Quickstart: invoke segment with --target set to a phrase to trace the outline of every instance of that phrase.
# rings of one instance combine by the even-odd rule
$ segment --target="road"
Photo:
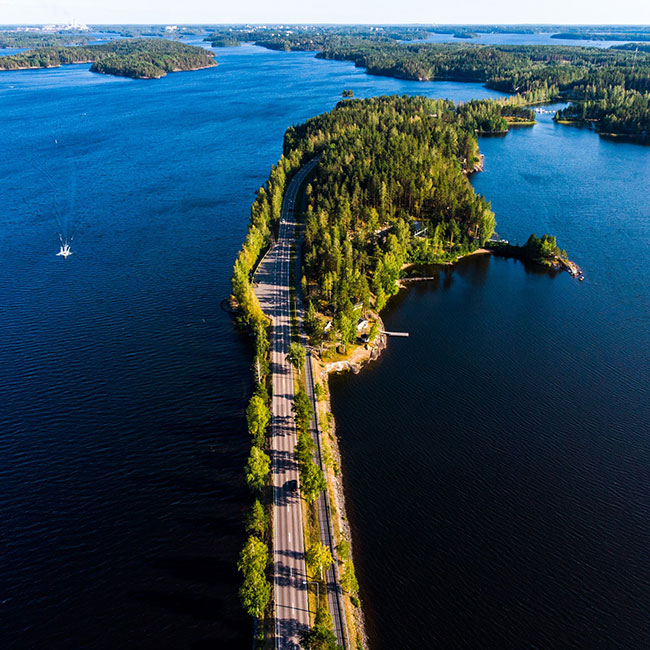
[[[305,165],[288,184],[282,206],[282,221],[279,228],[278,240],[261,263],[255,277],[255,291],[264,312],[272,320],[271,355],[271,369],[273,386],[271,410],[272,473],[274,538],[273,549],[275,620],[275,647],[281,650],[296,650],[299,646],[299,633],[309,627],[309,616],[304,551],[302,512],[299,493],[290,491],[287,485],[289,481],[298,480],[298,467],[294,457],[296,430],[292,409],[294,394],[292,369],[286,358],[291,338],[290,313],[290,251],[295,232],[294,207],[298,190],[303,180],[319,161],[315,159]]]

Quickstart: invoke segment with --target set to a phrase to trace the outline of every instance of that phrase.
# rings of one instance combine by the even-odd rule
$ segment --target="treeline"
[[[212,47],[216,48],[223,47],[236,47],[241,45],[241,41],[237,37],[231,36],[214,36],[203,40],[211,42]]]
[[[121,39],[99,45],[39,48],[15,55],[0,58],[0,70],[11,70],[58,66],[73,63],[92,62],[92,71],[136,78],[159,78],[172,71],[191,70],[216,65],[213,55],[201,48],[163,39]]]
[[[646,43],[626,43],[624,44],[616,45],[611,47],[610,49],[622,50],[633,51],[650,52],[650,44]]]
[[[555,118],[559,121],[595,121],[598,125],[598,130],[602,133],[647,137],[650,133],[650,92],[641,93],[634,90],[626,90],[624,86],[610,86],[600,87],[592,85],[576,87],[576,95],[580,97],[581,101],[572,103],[566,108],[558,112]]]
[[[252,507],[247,522],[248,538],[242,550],[238,566],[243,576],[240,597],[244,609],[252,616],[258,619],[262,617],[271,597],[272,589],[267,572],[272,542],[269,520],[270,497],[268,491],[268,484],[270,473],[270,462],[267,432],[271,417],[268,387],[270,370],[268,356],[270,344],[267,330],[269,323],[260,306],[252,286],[252,274],[261,257],[271,243],[273,232],[280,220],[282,201],[287,182],[300,166],[301,160],[299,152],[283,158],[272,168],[268,181],[258,191],[256,199],[252,205],[247,236],[235,262],[232,280],[233,298],[238,305],[239,321],[241,325],[249,328],[254,337],[255,351],[252,369],[256,387],[246,411],[247,426],[251,437],[251,450],[245,469],[246,482],[252,490],[259,494]],[[263,629],[258,627],[259,642],[263,637]]]
[[[280,221],[282,202],[286,185],[302,163],[301,152],[295,151],[281,157],[280,161],[272,168],[268,181],[258,190],[256,199],[252,205],[247,235],[243,245],[237,256],[233,270],[232,285],[233,296],[239,307],[239,317],[241,324],[250,327],[255,331],[265,329],[267,321],[252,288],[252,274],[261,256],[271,244],[272,233]],[[256,355],[256,362],[265,363],[261,355]]]
[[[594,33],[572,32],[565,32],[553,34],[549,38],[568,40],[580,40],[603,41],[646,41],[650,40],[650,33],[646,32],[624,33]]]
[[[574,102],[591,101],[590,92],[599,94],[599,105],[590,104],[585,113],[598,121],[599,130],[614,133],[632,133],[644,136],[649,133],[644,126],[650,117],[647,107],[647,94],[650,90],[650,55],[640,49],[620,48],[607,49],[549,46],[485,46],[450,44],[409,44],[348,41],[342,45],[328,45],[317,55],[322,58],[353,61],[357,66],[366,68],[369,73],[421,80],[481,81],[491,88],[516,95],[522,103],[531,104],[544,103],[562,99]],[[627,95],[625,102],[619,101],[619,86]],[[582,109],[573,106],[568,114],[579,115]]]
[[[359,38],[389,42],[399,40],[424,39],[431,33],[431,29],[415,26],[407,26],[339,25],[335,26],[321,25],[298,26],[294,25],[276,26],[249,27],[239,26],[217,26],[204,40],[216,43],[225,38],[232,39],[242,42],[251,42],[269,49],[288,51],[316,51],[331,43],[340,43],[347,39],[355,39]]]
[[[165,25],[158,24],[152,25],[124,24],[126,25],[112,24],[107,25],[101,24],[94,24],[90,26],[96,32],[116,34],[128,38],[155,37],[186,36],[201,36],[205,34],[208,28],[208,25],[178,25],[176,30],[167,30]]]
[[[319,320],[308,313],[313,306],[332,319],[343,344],[352,342],[356,337],[357,318],[362,311],[373,308],[379,311],[396,291],[401,269],[405,263],[448,261],[477,248],[491,236],[495,226],[494,215],[484,198],[475,194],[466,176],[480,161],[475,129],[496,125],[500,128],[507,125],[500,119],[501,105],[493,102],[470,102],[458,107],[448,100],[393,96],[340,102],[335,109],[286,131],[284,147],[285,155],[312,156],[315,151],[323,151],[314,181],[307,189],[308,207],[305,224],[305,250],[306,298],[311,301],[306,320],[311,336],[318,335]]]
[[[56,33],[26,32],[4,32],[0,31],[0,48],[31,48],[83,44],[90,42],[95,39],[85,34],[69,33],[60,34]]]

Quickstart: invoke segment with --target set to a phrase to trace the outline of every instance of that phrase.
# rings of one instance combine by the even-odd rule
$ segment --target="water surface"
[[[419,284],[396,297],[386,313],[386,329],[410,332],[409,339],[393,339],[378,362],[357,376],[337,376],[331,383],[362,590],[374,648],[621,648],[642,650],[650,641],[650,558],[650,392],[649,385],[650,293],[648,282],[650,219],[646,199],[646,179],[650,179],[650,148],[600,139],[591,130],[562,127],[543,114],[535,128],[514,130],[505,137],[481,139],[486,171],[473,177],[474,187],[492,201],[502,236],[523,243],[530,233],[553,233],[587,274],[583,283],[515,261],[487,257],[469,257],[452,270],[441,270],[435,282]]]
[[[87,65],[0,74],[0,119],[3,141],[0,150],[0,243],[6,252],[0,262],[0,482],[0,543],[4,550],[0,574],[4,648],[214,647],[249,648],[251,625],[238,606],[236,558],[244,538],[242,518],[249,500],[241,473],[249,446],[243,413],[250,390],[251,343],[237,331],[219,303],[229,292],[231,266],[246,232],[250,202],[281,154],[283,133],[288,126],[333,107],[344,89],[352,88],[357,96],[408,92],[462,98],[498,96],[476,84],[424,84],[369,76],[349,63],[317,61],[312,53],[287,54],[246,46],[220,51],[218,68],[170,75],[158,81],[133,80],[90,73]],[[59,223],[74,234],[70,259],[57,258]]]

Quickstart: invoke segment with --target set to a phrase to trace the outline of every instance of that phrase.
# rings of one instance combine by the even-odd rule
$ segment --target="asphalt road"
[[[256,284],[255,291],[263,311],[272,319],[271,356],[271,367],[273,387],[271,411],[272,469],[274,537],[273,551],[276,648],[283,650],[299,648],[299,632],[309,627],[308,599],[304,555],[304,541],[302,515],[299,492],[292,492],[287,485],[292,480],[298,481],[298,467],[294,457],[296,431],[292,408],[294,397],[292,371],[286,357],[291,339],[290,316],[290,250],[295,231],[294,208],[298,189],[305,177],[317,163],[317,158],[306,164],[291,181],[286,189],[282,207],[282,221],[277,242],[260,265],[255,277]]]

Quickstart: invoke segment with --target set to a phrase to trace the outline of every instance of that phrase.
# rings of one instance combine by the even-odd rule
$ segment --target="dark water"
[[[319,61],[304,53],[285,54],[243,47],[219,52],[220,67],[148,82],[93,75],[83,66],[0,75],[0,224],[0,319],[0,510],[2,647],[13,648],[249,648],[250,625],[237,604],[236,556],[244,536],[240,520],[249,498],[240,479],[248,445],[242,413],[249,393],[250,347],[218,305],[228,291],[231,264],[245,233],[249,204],[280,152],[285,127],[332,107],[345,87],[360,95],[406,92],[464,100],[496,94],[473,84],[421,84],[366,75],[348,63]],[[375,648],[412,647],[643,648],[648,646],[648,399],[648,211],[645,201],[650,149],[602,141],[590,132],[556,126],[546,123],[481,143],[487,166],[474,185],[492,200],[503,236],[522,240],[533,230],[554,232],[588,274],[584,284],[527,270],[516,262],[470,259],[435,286],[421,286],[398,297],[386,319],[391,328],[410,330],[411,339],[393,342],[378,364],[360,376],[336,380],[334,392],[364,597]],[[57,219],[76,233],[69,260],[58,259]]]
[[[219,52],[219,67],[149,82],[92,75],[85,66],[0,74],[0,247],[0,484],[0,645],[4,648],[249,648],[251,628],[237,601],[236,558],[243,539],[242,515],[249,500],[241,476],[248,448],[243,412],[251,388],[248,369],[251,359],[250,343],[235,331],[220,302],[228,293],[231,266],[246,230],[250,202],[281,152],[283,132],[290,125],[332,107],[346,87],[361,97],[378,93],[419,92],[462,99],[496,94],[477,85],[424,84],[367,76],[351,64],[316,61],[313,54],[283,54],[247,46]],[[58,258],[58,222],[75,233],[70,259]]]
[[[650,645],[650,385],[650,292],[648,281],[650,222],[646,188],[650,177],[650,148],[604,141],[589,131],[553,125],[548,115],[536,127],[481,141],[487,168],[472,181],[493,203],[502,236],[523,242],[531,232],[553,232],[586,273],[586,280],[580,284],[566,274],[552,275],[511,260],[471,257],[430,283],[417,285],[395,298],[385,318],[388,330],[410,331],[409,339],[393,339],[378,362],[358,376],[338,376],[332,382],[333,407],[341,440],[350,515],[354,528],[359,576],[374,648],[608,648],[644,649]]]

